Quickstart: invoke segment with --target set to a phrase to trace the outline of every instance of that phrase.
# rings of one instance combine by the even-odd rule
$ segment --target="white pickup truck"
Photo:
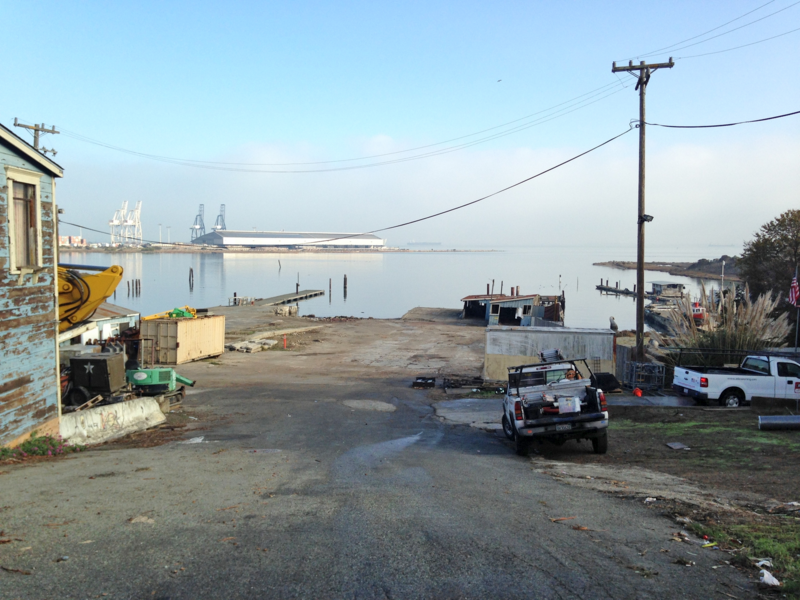
[[[607,451],[608,410],[604,392],[596,386],[598,377],[593,374],[585,359],[571,359],[509,367],[507,392],[504,398],[502,424],[505,435],[514,442],[517,454],[526,456],[533,440],[546,441],[559,445],[568,440],[590,439],[594,452],[604,455]]]
[[[692,397],[700,404],[714,402],[726,407],[738,407],[756,398],[800,399],[800,364],[786,357],[763,355],[746,356],[739,367],[675,367],[672,389],[679,394]]]

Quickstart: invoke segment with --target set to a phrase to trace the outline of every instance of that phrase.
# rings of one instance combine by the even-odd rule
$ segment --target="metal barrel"
[[[758,416],[760,430],[800,430],[800,416]]]

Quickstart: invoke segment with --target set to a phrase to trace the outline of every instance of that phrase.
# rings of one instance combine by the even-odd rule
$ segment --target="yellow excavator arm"
[[[59,264],[58,275],[59,333],[89,319],[103,302],[112,295],[122,279],[123,267],[116,265],[109,267],[96,267],[83,265]],[[78,271],[99,271],[93,274],[83,273]]]

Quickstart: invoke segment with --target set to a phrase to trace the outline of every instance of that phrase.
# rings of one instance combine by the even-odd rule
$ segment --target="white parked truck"
[[[590,439],[595,453],[603,454],[607,452],[607,438],[608,416],[605,394],[593,384],[592,373],[585,359],[572,359],[510,367],[507,391],[504,398],[502,424],[505,435],[514,442],[517,455],[526,455],[533,440],[548,441],[559,445],[570,439]]]
[[[729,407],[739,407],[755,398],[800,399],[800,364],[789,358],[771,355],[752,355],[746,357],[739,367],[675,367],[672,387],[678,394],[693,397],[698,404],[715,403]]]

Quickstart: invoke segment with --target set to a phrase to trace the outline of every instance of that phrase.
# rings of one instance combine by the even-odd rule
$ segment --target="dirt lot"
[[[567,444],[559,448],[552,446],[541,446],[543,456],[582,463],[641,467],[689,479],[701,486],[736,492],[746,492],[768,496],[782,502],[800,501],[800,483],[797,476],[797,466],[800,462],[800,437],[795,431],[758,431],[757,415],[749,410],[706,410],[694,408],[673,408],[619,406],[611,408],[609,453],[600,457],[586,452],[586,446]],[[691,450],[674,450],[665,445],[672,442],[682,442]]]

